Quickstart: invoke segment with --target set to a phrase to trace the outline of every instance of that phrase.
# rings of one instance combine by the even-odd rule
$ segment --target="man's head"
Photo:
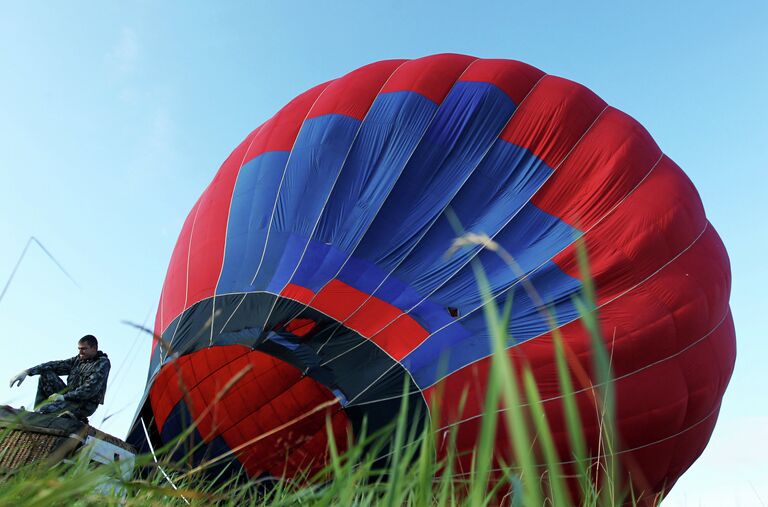
[[[92,359],[97,355],[98,349],[98,341],[95,336],[91,335],[84,335],[78,342],[79,357],[84,360]]]

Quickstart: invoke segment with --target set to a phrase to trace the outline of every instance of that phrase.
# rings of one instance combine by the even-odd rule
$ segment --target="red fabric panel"
[[[728,295],[730,291],[730,274],[726,266],[717,266],[716,260],[724,253],[722,244],[713,229],[709,229],[695,244],[669,264],[632,290],[604,304],[598,311],[603,335],[612,352],[612,363],[615,375],[621,376],[676,353],[704,336],[719,325],[728,311]],[[549,371],[549,377],[540,377],[540,387],[544,396],[557,394],[557,381],[553,367],[551,335],[547,334],[523,343],[509,350],[510,357],[516,360],[529,362],[538,378],[542,371]],[[588,368],[590,364],[590,342],[580,321],[574,321],[560,328],[564,340],[578,359]],[[456,372],[445,381],[456,383],[450,392],[461,392],[458,386],[465,382],[484,382],[491,361],[487,358]],[[481,397],[467,399],[468,410],[474,403],[482,403]]]
[[[183,311],[187,293],[187,269],[191,235],[201,199],[198,199],[185,220],[172,254],[161,294],[160,307],[158,311],[161,315],[160,330],[157,334],[162,334],[173,319]]]
[[[337,279],[333,279],[325,285],[315,297],[312,303],[312,307],[340,321],[341,322],[345,320],[370,296],[344,283]]]
[[[359,68],[340,78],[331,81],[316,101],[308,114],[307,119],[329,114],[338,114],[352,117],[362,121],[381,88],[390,76],[405,60],[389,60],[378,62]]]
[[[314,292],[306,288],[292,283],[288,283],[282,291],[280,295],[288,298],[308,305],[312,300],[314,296]]]
[[[552,76],[545,76],[519,106],[500,136],[504,140],[528,149],[552,168],[556,168],[606,106],[605,102],[588,89],[574,82]]]
[[[613,108],[607,108],[561,165],[534,196],[531,202],[540,209],[581,230],[586,230],[603,217],[635,188],[649,173],[661,156],[661,151],[647,132],[633,119],[624,113]]]
[[[583,237],[594,282],[598,293],[598,301],[602,302],[614,297],[646,278],[687,247],[707,225],[705,214],[695,189],[679,167],[665,156],[637,189],[589,232]],[[581,278],[576,255],[576,246],[572,246],[552,259],[566,273],[576,278]],[[722,249],[716,258],[710,260],[712,267],[703,267],[704,272],[713,268],[729,266],[726,253]]]
[[[335,409],[322,410],[311,413],[319,405],[334,398],[329,391],[310,378],[305,376],[290,389],[283,392],[234,426],[223,432],[223,438],[231,449],[247,443],[254,442],[238,454],[238,458],[250,476],[257,476],[265,472],[278,476],[283,475],[287,457],[318,433],[324,433],[326,416],[339,412],[340,406],[335,404]]]
[[[347,326],[360,332],[363,336],[372,337],[380,330],[399,316],[402,315],[402,311],[398,308],[375,297],[371,297],[346,322]]]
[[[298,369],[271,356],[239,345],[207,348],[182,357],[163,367],[150,392],[150,401],[157,425],[160,430],[174,406],[180,402],[185,402],[201,436],[207,443],[220,435],[231,450],[253,441],[235,454],[252,477],[266,472],[276,476],[286,473],[291,476],[308,466],[311,472],[318,471],[327,461],[326,417],[331,417],[333,430],[340,448],[344,450],[349,423],[339,404],[308,414],[318,406],[335,398],[325,387],[308,377],[303,377]]]
[[[476,58],[464,55],[450,54],[441,54],[408,61],[398,68],[392,75],[380,93],[384,93],[400,91],[412,91],[420,94],[437,104],[441,103],[462,73]]]
[[[527,64],[513,60],[493,59],[480,59],[474,61],[461,76],[460,81],[468,81],[487,82],[493,84],[506,93],[515,104],[519,105],[530,91],[538,80],[545,76],[541,70]]]
[[[285,331],[289,332],[299,337],[304,336],[307,334],[315,327],[316,323],[314,320],[305,318],[298,318],[287,323],[284,327]]]
[[[318,472],[327,465],[329,459],[327,434],[324,426],[313,433],[308,435],[308,439],[302,439],[303,443],[296,447],[287,457],[284,469],[287,477],[294,477],[302,471],[309,470],[311,474]],[[349,422],[344,411],[336,411],[331,418],[331,426],[335,443],[340,449],[345,450],[350,426]],[[273,470],[277,468],[273,466]]]
[[[334,278],[313,299],[310,290],[290,283],[282,292],[281,296],[291,298],[309,305],[313,308],[343,323],[347,327],[357,332],[362,336],[371,340],[394,359],[399,361],[418,344],[422,342],[429,334],[418,322],[398,308],[378,298],[370,296]]]
[[[247,354],[252,349],[239,345],[223,347],[216,347],[204,349],[198,353],[185,355],[164,365],[153,382],[149,397],[155,418],[156,426],[161,430],[168,416],[176,404],[208,374],[206,372],[216,371],[238,358]]]
[[[184,309],[203,299],[213,296],[221,270],[223,261],[229,210],[235,183],[247,149],[252,139],[260,131],[255,131],[244,140],[230,155],[222,165],[211,183],[200,197],[198,212],[191,236],[188,269],[188,285],[187,296]]]
[[[417,321],[406,314],[401,313],[396,320],[376,334],[369,338],[398,362],[406,356],[419,344],[428,337],[429,332],[422,327]],[[369,308],[372,314],[376,311],[376,307]]]

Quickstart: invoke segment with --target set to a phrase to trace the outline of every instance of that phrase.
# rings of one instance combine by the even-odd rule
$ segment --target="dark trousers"
[[[68,411],[78,419],[87,423],[87,417],[94,413],[99,404],[91,401],[80,402],[65,400],[54,401],[50,403],[44,404],[49,397],[54,394],[62,394],[67,391],[67,386],[54,372],[44,372],[39,375],[38,387],[36,395],[35,404],[37,412],[45,414],[61,414]]]

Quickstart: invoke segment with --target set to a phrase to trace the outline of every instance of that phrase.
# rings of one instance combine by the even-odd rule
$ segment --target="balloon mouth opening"
[[[375,433],[391,423],[399,412],[404,393],[408,398],[408,417],[411,424],[420,427],[428,414],[422,393],[403,367],[374,343],[326,315],[295,301],[263,294],[245,295],[239,312],[233,312],[239,301],[230,296],[217,297],[215,303],[220,314],[232,317],[224,328],[211,333],[208,319],[214,310],[212,300],[201,301],[192,306],[170,326],[164,340],[173,346],[173,354],[164,354],[159,347],[153,352],[154,372],[149,381],[145,402],[139,410],[128,441],[146,451],[150,441],[155,449],[171,442],[180,435],[189,434],[193,445],[181,447],[201,449],[193,461],[200,464],[214,455],[225,454],[238,462],[251,478],[266,474],[290,476],[300,469],[315,469],[312,460],[324,455],[327,444],[326,419],[330,419],[338,442],[346,441],[348,432],[358,435]],[[267,324],[264,314],[269,307],[276,311]],[[268,460],[268,456],[281,456],[279,466]],[[141,424],[147,424],[149,443]]]

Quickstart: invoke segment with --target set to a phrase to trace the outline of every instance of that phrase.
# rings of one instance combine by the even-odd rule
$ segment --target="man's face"
[[[97,347],[91,347],[88,343],[82,342],[78,342],[79,357],[84,360],[91,359],[95,357],[98,351]]]

